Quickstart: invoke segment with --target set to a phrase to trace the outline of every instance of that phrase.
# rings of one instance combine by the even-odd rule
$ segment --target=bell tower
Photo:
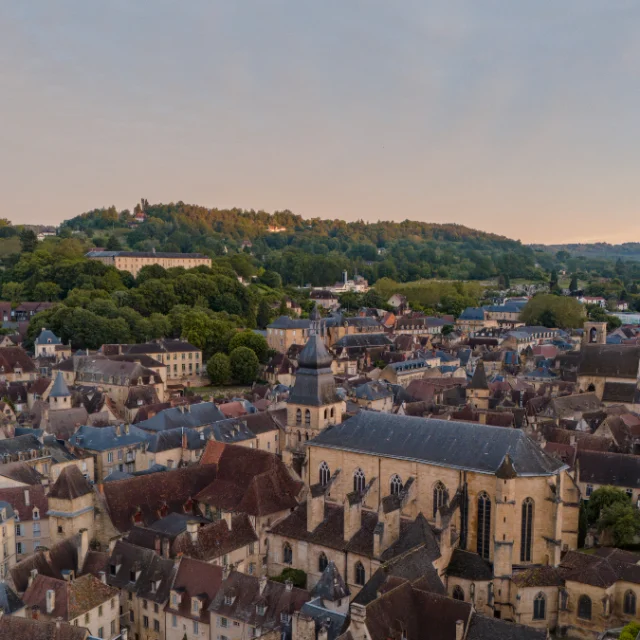
[[[298,368],[294,385],[291,391],[287,405],[286,450],[283,452],[285,461],[290,464],[294,455],[305,456],[304,443],[312,438],[329,425],[336,424],[342,420],[343,402],[336,393],[334,377],[331,368],[332,356],[326,348],[322,334],[324,330],[317,306],[311,315],[310,337],[298,357]]]
[[[607,322],[598,322],[588,321],[584,323],[584,328],[582,342],[583,345],[598,344],[606,344],[607,332]]]

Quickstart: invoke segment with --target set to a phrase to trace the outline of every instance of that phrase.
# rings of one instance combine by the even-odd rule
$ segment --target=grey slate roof
[[[12,614],[25,606],[23,601],[18,596],[3,579],[0,583],[0,608],[4,615]]]
[[[586,345],[581,349],[578,367],[578,376],[604,376],[637,379],[640,361],[640,346],[618,345],[604,344],[606,345]]]
[[[495,474],[508,454],[518,476],[546,476],[555,474],[567,466],[545,453],[521,430],[496,427],[473,423],[387,414],[363,410],[353,417],[338,425],[328,427],[306,445],[354,451],[387,457],[421,461],[430,464],[490,474]]]
[[[295,404],[318,406],[339,402],[335,390],[335,383],[331,367],[332,358],[325,346],[321,336],[313,334],[309,339],[303,349],[298,356],[298,369],[295,382],[289,397],[289,402]]]
[[[485,370],[484,365],[481,360],[476,366],[469,388],[474,389],[485,390],[489,389]]]
[[[392,397],[393,394],[389,387],[380,382],[372,381],[360,385],[355,388],[355,398],[372,401]]]
[[[294,319],[287,316],[281,316],[272,323],[267,326],[268,329],[309,329],[311,322],[309,319]]]
[[[577,464],[579,471],[579,481],[591,484],[609,485],[627,488],[640,488],[640,456],[617,453],[583,450],[579,450]]]
[[[188,427],[195,428],[212,424],[227,419],[224,415],[212,402],[204,402],[191,405],[175,407],[161,411],[151,418],[137,423],[137,427],[147,431],[154,432],[183,427]]]
[[[493,579],[493,572],[491,564],[475,553],[458,549],[454,549],[446,571],[446,575],[461,578],[473,581],[489,581]]]
[[[136,257],[159,258],[192,259],[209,257],[200,253],[159,252],[125,251],[89,251],[85,256],[90,258],[111,257]]]
[[[138,444],[145,442],[150,438],[149,434],[135,426],[131,425],[127,434],[124,428],[120,428],[120,435],[117,436],[116,427],[112,426],[102,427],[91,427],[83,424],[69,440],[70,444],[79,448],[94,451],[103,451],[120,447]]]
[[[468,628],[466,639],[469,640],[546,640],[547,636],[547,629],[535,629],[528,626],[494,618],[490,618],[476,613],[474,613]]]
[[[324,570],[320,579],[311,591],[311,596],[321,598],[330,602],[336,602],[350,595],[350,591],[339,572],[333,561],[331,561]]]
[[[34,344],[38,345],[42,345],[51,344],[56,345],[61,344],[61,339],[59,338],[50,330],[43,328],[37,338],[35,339]]]
[[[64,379],[62,372],[58,371],[57,375],[55,379],[54,383],[49,395],[51,397],[67,397],[71,395],[67,385]]]

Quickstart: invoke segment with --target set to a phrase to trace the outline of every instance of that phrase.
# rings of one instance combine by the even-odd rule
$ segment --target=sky
[[[0,215],[18,223],[54,224],[96,207],[132,208],[142,197],[153,203],[182,201],[206,206],[292,211],[305,217],[453,222],[536,243],[640,241],[640,4],[637,0],[431,1],[423,0],[111,0],[99,2],[82,0],[0,0]]]

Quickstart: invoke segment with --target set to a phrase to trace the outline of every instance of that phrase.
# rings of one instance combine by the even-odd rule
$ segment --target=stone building
[[[48,508],[48,502],[45,492],[45,487],[41,485],[0,489],[0,501],[10,504],[15,514],[15,548],[16,562],[36,551],[40,546],[49,547],[50,543]],[[7,537],[10,532],[6,531]]]
[[[483,362],[479,361],[476,366],[472,379],[466,390],[468,401],[477,409],[482,409],[487,410],[489,406],[490,391]]]
[[[182,267],[189,269],[201,266],[211,266],[211,258],[199,253],[182,253],[162,252],[116,251],[102,251],[94,250],[87,253],[86,258],[97,260],[107,265],[115,266],[116,269],[130,272],[135,278],[143,266],[159,265],[166,269],[177,267]]]
[[[493,610],[508,618],[511,606],[508,599],[510,577],[515,567],[531,565],[558,565],[563,551],[577,548],[579,490],[564,464],[546,454],[523,431],[450,420],[424,419],[362,411],[349,420],[318,435],[309,443],[305,477],[308,484],[326,486],[331,500],[347,505],[353,492],[362,497],[362,512],[379,512],[390,496],[402,496],[401,516],[415,519],[421,512],[434,525],[438,526],[444,514],[451,519],[451,525],[458,533],[457,548],[475,553],[493,565]]]
[[[598,344],[584,344],[580,351],[577,370],[577,380],[580,391],[590,391],[595,393],[601,401],[615,392],[615,396],[619,398],[621,393],[626,392],[625,396],[631,397],[632,401],[636,397],[640,367],[640,346],[632,345]]]

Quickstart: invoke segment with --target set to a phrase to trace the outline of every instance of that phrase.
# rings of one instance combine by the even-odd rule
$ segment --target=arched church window
[[[330,478],[330,470],[328,464],[324,461],[320,464],[319,471],[319,481],[322,486],[326,486],[329,482]]]
[[[365,489],[366,483],[366,478],[364,472],[359,468],[354,472],[353,481],[353,486],[355,492],[363,493]]]
[[[483,492],[478,495],[477,508],[477,552],[482,558],[489,559],[490,555],[491,514],[491,502],[487,493]]]
[[[401,479],[398,474],[394,474],[390,480],[390,491],[391,495],[397,495],[401,492],[403,488],[403,484]]]

